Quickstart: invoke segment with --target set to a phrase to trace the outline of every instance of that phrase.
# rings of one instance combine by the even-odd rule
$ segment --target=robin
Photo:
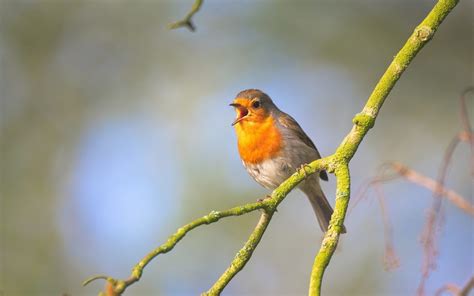
[[[322,157],[316,147],[297,122],[289,115],[283,112],[276,106],[268,95],[257,89],[248,89],[239,93],[230,105],[235,108],[236,118],[232,124],[236,131],[239,153],[244,166],[253,179],[265,188],[272,190],[276,188],[302,166]],[[327,231],[333,210],[326,198],[319,184],[319,178],[327,182],[328,178],[326,171],[320,171],[319,174],[313,174],[300,184],[299,187],[309,199],[317,218],[319,225],[323,232]]]

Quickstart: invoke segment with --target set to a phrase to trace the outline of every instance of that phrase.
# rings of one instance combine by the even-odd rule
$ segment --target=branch
[[[117,295],[121,295],[128,287],[136,282],[141,278],[144,268],[158,255],[171,251],[178,242],[190,231],[202,225],[214,223],[223,218],[234,216],[239,216],[260,209],[265,210],[256,227],[247,242],[234,259],[230,266],[213,286],[205,295],[218,295],[230,281],[245,265],[249,261],[252,254],[264,233],[277,207],[298,184],[310,175],[327,168],[330,157],[326,157],[315,161],[310,164],[304,166],[296,172],[273,191],[270,197],[258,202],[242,205],[223,211],[213,211],[209,214],[193,221],[180,228],[172,235],[168,239],[165,243],[155,249],[143,258],[132,270],[131,276],[127,279],[123,280],[113,278],[106,275],[100,275],[92,277],[83,282],[84,286],[98,279],[106,280],[109,288]]]
[[[470,145],[471,155],[471,176],[473,176],[474,178],[474,135],[469,119],[469,115],[466,101],[466,97],[468,93],[474,93],[474,87],[471,86],[464,91],[461,96],[461,119],[464,130],[464,134],[468,136],[467,139]],[[460,137],[461,139],[461,134]]]
[[[310,281],[309,294],[312,295],[320,295],[322,280],[325,270],[328,265],[337,246],[339,236],[341,232],[343,223],[345,216],[350,195],[350,174],[348,166],[342,166],[337,169],[335,173],[337,178],[336,201],[335,209],[330,222],[329,228],[325,235],[320,249],[314,260]]]
[[[195,1],[191,9],[185,17],[185,18],[179,21],[169,24],[168,28],[171,29],[176,29],[182,27],[187,27],[190,31],[195,32],[196,28],[192,21],[192,17],[198,12],[202,5],[204,0],[195,0]]]
[[[473,289],[474,289],[474,277],[471,277],[470,279],[461,290],[459,294],[459,296],[468,296],[470,291]]]
[[[416,55],[433,36],[441,23],[448,14],[457,4],[460,0],[439,0],[428,15],[414,31],[403,47],[397,54],[377,84],[361,113],[354,118],[354,125],[351,131],[338,148],[334,156],[337,181],[337,188],[335,208],[334,212],[332,216],[329,228],[324,237],[321,248],[315,259],[311,275],[309,295],[320,295],[321,291],[321,284],[324,272],[333,254],[338,242],[341,227],[343,224],[347,209],[350,193],[350,177],[348,165],[362,140],[369,130],[374,124],[377,116],[386,98],[401,75]]]
[[[468,296],[470,291],[474,288],[474,276],[469,279],[469,280],[465,285],[464,287],[458,287],[457,285],[453,284],[446,284],[435,292],[435,296],[440,296],[445,292],[449,292],[453,295],[458,296]]]
[[[206,292],[201,294],[202,296],[215,295],[219,295],[236,274],[243,268],[250,259],[253,253],[261,239],[267,227],[271,220],[274,211],[263,212],[258,223],[255,229],[252,233],[242,249],[238,252],[231,264],[227,269],[210,289]]]
[[[263,201],[270,203],[261,217],[256,227],[250,236],[243,248],[239,251],[227,270],[226,270],[212,287],[206,292],[202,294],[208,296],[215,295],[219,295],[230,281],[245,265],[250,259],[253,252],[256,248],[266,229],[277,207],[290,192],[302,181],[310,175],[324,169],[328,170],[329,168],[328,164],[331,162],[332,156],[330,156],[314,161],[309,164],[304,166],[272,192],[271,196]]]
[[[374,184],[374,188],[377,193],[377,195],[382,216],[384,228],[385,249],[384,264],[385,270],[389,271],[398,268],[400,265],[400,261],[395,251],[393,240],[393,229],[386,206],[382,188],[379,184]]]

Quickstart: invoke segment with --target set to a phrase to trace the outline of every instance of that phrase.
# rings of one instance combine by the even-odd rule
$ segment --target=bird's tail
[[[328,230],[329,224],[333,210],[319,184],[318,180],[313,180],[310,178],[302,184],[301,189],[307,196],[312,206],[315,213],[321,229],[324,233]],[[342,233],[346,233],[345,225],[343,226]]]

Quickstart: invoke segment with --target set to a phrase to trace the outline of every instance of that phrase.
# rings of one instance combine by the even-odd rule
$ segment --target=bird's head
[[[236,114],[236,118],[232,124],[233,125],[240,123],[245,122],[257,123],[265,121],[268,117],[272,115],[272,111],[276,108],[269,96],[261,91],[256,89],[249,89],[243,91],[239,93],[230,105],[235,108]]]

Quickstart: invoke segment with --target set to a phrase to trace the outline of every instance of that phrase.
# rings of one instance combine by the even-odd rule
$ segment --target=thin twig
[[[460,288],[453,284],[445,284],[445,285],[436,291],[434,295],[437,296],[441,296],[444,292],[448,292],[452,295],[459,295],[460,291]]]
[[[474,93],[474,87],[469,87],[462,93],[460,101],[460,105],[461,109],[460,112],[461,116],[461,120],[464,132],[463,135],[460,135],[460,138],[465,137],[467,136],[466,142],[467,140],[470,146],[471,158],[471,163],[470,167],[471,171],[471,176],[473,176],[474,178],[474,135],[471,124],[470,124],[468,108],[467,107],[466,96],[470,93]]]
[[[451,160],[457,146],[460,141],[465,140],[469,143],[471,150],[471,174],[474,169],[472,162],[474,158],[474,150],[473,146],[474,140],[474,136],[469,121],[469,117],[466,105],[465,95],[472,89],[468,88],[461,96],[460,101],[461,110],[460,111],[460,115],[463,127],[463,131],[460,132],[452,139],[445,152],[442,163],[440,167],[439,174],[436,184],[437,187],[433,190],[433,201],[426,220],[424,229],[422,233],[421,240],[424,252],[423,252],[422,275],[417,291],[417,295],[421,296],[425,295],[424,290],[425,284],[431,273],[436,267],[437,250],[437,246],[436,242],[437,234],[440,230],[442,226],[439,219],[443,199],[441,197],[446,177]]]
[[[440,288],[435,292],[435,296],[441,296],[444,292],[448,292],[456,296],[468,296],[470,291],[474,289],[474,276],[467,281],[467,283],[463,286],[465,287],[458,287],[457,285],[453,284],[446,284]]]
[[[461,290],[459,294],[459,296],[468,296],[470,292],[470,291],[474,289],[474,276],[470,278],[470,279]]]
[[[393,227],[388,213],[384,195],[383,190],[380,183],[374,184],[374,188],[377,194],[377,198],[380,206],[384,227],[385,248],[384,265],[385,269],[389,271],[398,268],[400,264],[400,261],[395,251],[393,240]]]
[[[189,29],[189,30],[193,32],[197,29],[196,28],[192,21],[192,17],[198,12],[202,5],[204,0],[195,0],[191,9],[186,16],[182,20],[169,24],[168,27],[170,29],[176,29],[181,27],[185,27]]]
[[[444,197],[454,205],[463,211],[470,215],[474,215],[474,206],[469,203],[466,199],[456,192],[441,185],[436,181],[419,173],[412,169],[407,166],[397,162],[389,163],[395,171],[401,176],[414,183],[423,187],[424,187],[433,192],[438,191],[440,197]]]
[[[389,162],[380,166],[376,175],[364,185],[360,187],[357,194],[355,194],[354,201],[351,210],[357,205],[360,200],[366,196],[369,188],[374,188],[377,197],[381,203],[382,216],[384,221],[385,245],[385,261],[397,263],[397,259],[391,234],[392,225],[386,211],[384,201],[383,203],[384,196],[380,185],[401,177],[412,183],[423,187],[433,192],[437,190],[439,191],[440,196],[445,198],[455,206],[464,212],[474,217],[474,205],[470,204],[466,199],[456,192],[443,186],[439,187],[437,181],[422,174],[399,162]]]

